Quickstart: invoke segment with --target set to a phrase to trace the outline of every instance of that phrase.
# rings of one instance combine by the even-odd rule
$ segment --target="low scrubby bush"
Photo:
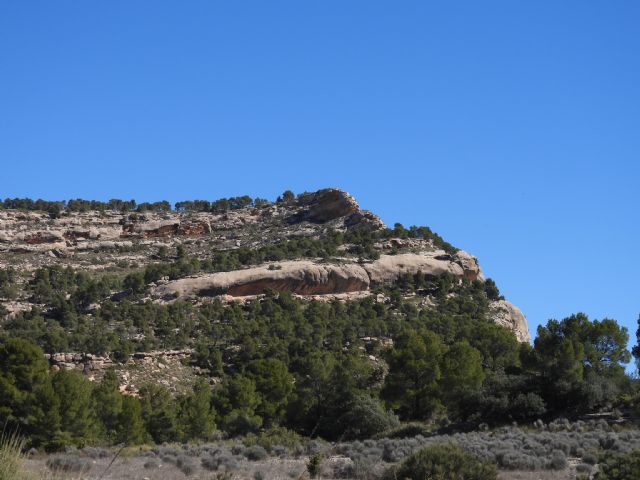
[[[205,457],[201,459],[201,463],[204,468],[210,471],[215,471],[220,469],[229,470],[234,470],[238,468],[238,460],[232,453],[225,449],[220,448],[215,450]]]
[[[590,474],[592,467],[591,465],[585,463],[581,463],[577,465],[576,466],[576,472],[580,474]]]
[[[111,456],[111,452],[107,449],[94,447],[84,447],[81,451],[82,453],[92,459],[106,458]]]
[[[318,453],[311,456],[307,464],[307,470],[311,478],[316,478],[320,473],[324,457],[322,454]]]
[[[91,467],[91,462],[85,459],[76,456],[66,455],[60,455],[49,459],[46,464],[48,468],[54,471],[67,472],[71,472],[75,473],[89,470]]]
[[[568,465],[566,457],[563,451],[557,450],[552,453],[551,458],[547,467],[552,470],[564,470]]]
[[[255,461],[263,460],[268,457],[268,453],[265,448],[259,445],[254,445],[247,448],[244,454],[248,460]]]
[[[145,462],[143,466],[146,469],[156,469],[160,468],[160,464],[158,461],[154,460],[149,460]]]
[[[398,466],[391,467],[385,474],[385,478],[391,480],[397,478],[413,480],[423,480],[429,478],[440,478],[445,479],[462,478],[466,480],[497,480],[497,469],[495,464],[481,460],[465,452],[456,445],[452,444],[435,444],[422,448],[408,457]]]
[[[179,455],[176,460],[176,465],[181,472],[188,476],[193,474],[197,469],[196,465],[194,461],[191,457],[184,455]]]

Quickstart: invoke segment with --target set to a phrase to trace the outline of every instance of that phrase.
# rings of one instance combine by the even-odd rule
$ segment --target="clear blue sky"
[[[0,196],[66,198],[207,199],[244,194],[273,198],[287,188],[298,192],[336,185],[353,193],[363,206],[381,215],[387,223],[428,225],[458,246],[478,255],[487,274],[495,279],[503,292],[527,314],[533,333],[540,322],[583,310],[593,318],[612,317],[628,327],[634,339],[640,304],[639,202],[640,164],[640,1],[554,1],[321,1],[117,1],[101,2],[4,0],[0,6]]]

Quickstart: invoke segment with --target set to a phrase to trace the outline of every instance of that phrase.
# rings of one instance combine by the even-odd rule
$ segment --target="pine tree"
[[[441,375],[439,363],[442,353],[442,344],[439,336],[431,332],[420,335],[412,330],[399,337],[389,358],[389,371],[382,393],[383,398],[387,401],[389,406],[399,413],[404,419],[428,419],[438,406],[438,398],[437,383]]]
[[[34,442],[41,443],[53,432],[59,428],[58,400],[51,387],[51,382],[48,365],[41,349],[28,340],[16,338],[10,338],[0,344],[0,424],[11,430],[16,430],[25,435],[33,435]]]
[[[90,382],[77,371],[68,371],[62,370],[54,375],[52,379],[53,388],[60,402],[61,431],[68,432],[73,442],[79,445],[83,445],[95,438],[98,430],[98,424],[95,409],[95,405]]]
[[[119,417],[122,411],[123,397],[119,391],[119,384],[117,376],[113,369],[109,369],[105,374],[101,382],[94,390],[94,397],[96,405],[96,411],[99,419],[102,425],[103,433],[108,440],[114,440],[119,423]]]
[[[129,396],[122,396],[121,409],[117,417],[116,436],[118,442],[133,445],[139,444],[144,442],[146,438],[146,433],[144,423],[142,417],[142,413],[141,402],[136,398]]]
[[[210,436],[215,427],[214,418],[214,413],[211,406],[211,401],[212,397],[210,388],[208,384],[204,379],[200,378],[196,382],[194,386],[193,391],[183,397],[180,402],[180,409],[179,418],[180,428],[186,440],[201,439],[205,439]]]
[[[142,415],[146,430],[151,436],[156,443],[174,441],[178,438],[177,417],[176,419],[177,409],[175,403],[168,389],[160,385],[148,384],[141,388],[140,393],[141,397]]]

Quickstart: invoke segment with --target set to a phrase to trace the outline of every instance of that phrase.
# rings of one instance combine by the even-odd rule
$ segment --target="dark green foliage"
[[[636,331],[636,345],[633,347],[632,352],[636,362],[636,367],[639,373],[640,371],[640,314],[637,321],[637,323],[638,327]]]
[[[112,199],[106,202],[93,200],[73,199],[66,201],[56,201],[34,200],[27,198],[7,198],[0,202],[0,208],[36,211],[44,211],[56,216],[62,211],[78,212],[99,211],[110,210],[120,212],[136,211],[141,212],[166,212],[171,211],[171,204],[165,200],[153,202],[144,202],[139,204],[134,200],[125,201],[118,199]],[[222,198],[211,202],[206,200],[192,200],[177,202],[175,206],[175,211],[193,211],[221,213],[230,210],[245,208],[251,206],[262,207],[270,203],[266,200],[258,198],[254,200],[247,195],[238,197]]]
[[[283,192],[283,194],[275,200],[279,203],[281,202],[286,203],[291,203],[295,200],[296,196],[291,190],[287,190]]]
[[[17,273],[12,267],[7,269],[0,269],[0,299],[12,300],[18,297],[19,290],[17,284],[16,286]]]
[[[116,442],[130,445],[134,445],[142,443],[146,440],[147,436],[142,416],[142,409],[140,400],[130,396],[122,396],[121,409],[118,416],[118,420],[116,432]]]
[[[504,300],[504,296],[501,296],[498,288],[495,282],[491,278],[487,278],[484,284],[484,289],[488,299],[491,300]]]
[[[145,286],[145,275],[141,272],[134,272],[126,276],[123,282],[123,288],[127,291],[133,294],[138,294],[144,292]]]
[[[236,210],[253,206],[265,206],[264,200],[258,199],[255,201],[250,197],[246,195],[237,197],[223,198],[210,202],[206,200],[199,200],[183,201],[175,203],[175,210],[180,212],[189,211],[223,213],[230,210]]]
[[[211,406],[211,401],[212,397],[210,388],[207,382],[203,379],[198,379],[194,385],[193,390],[179,399],[179,412],[178,419],[182,435],[185,440],[207,439],[215,429],[214,416]]]
[[[635,480],[639,478],[640,472],[640,450],[634,450],[627,453],[609,452],[605,453],[600,459],[599,466],[599,472],[595,475],[595,480]]]
[[[385,477],[390,480],[396,478],[413,480],[436,479],[493,480],[497,479],[497,470],[495,464],[481,461],[452,444],[435,444],[423,448],[409,456],[397,467],[392,467]]]
[[[222,381],[212,390],[204,379],[186,394],[176,395],[157,385],[143,387],[140,400],[120,396],[113,372],[94,388],[75,373],[50,374],[46,365],[32,359],[43,354],[29,343],[14,361],[39,374],[18,372],[13,364],[0,371],[0,418],[22,427],[34,442],[52,449],[93,440],[130,443],[209,439],[216,425],[228,434],[259,437],[261,429],[289,428],[299,434],[330,439],[366,438],[396,427],[398,419],[423,421],[427,425],[447,421],[497,425],[512,421],[527,422],[553,415],[579,414],[599,408],[634,392],[634,382],[624,374],[623,364],[629,359],[626,331],[611,320],[591,321],[582,313],[540,328],[534,347],[518,343],[512,332],[492,322],[488,305],[502,296],[493,281],[464,281],[452,275],[429,276],[419,272],[402,276],[396,283],[376,289],[387,300],[378,302],[375,296],[343,302],[302,301],[285,292],[266,291],[263,299],[223,305],[219,300],[196,305],[179,299],[165,305],[141,300],[148,284],[164,277],[174,279],[201,272],[223,271],[266,262],[311,257],[329,258],[345,254],[366,261],[380,255],[376,244],[391,238],[423,238],[451,254],[456,250],[426,227],[404,227],[398,223],[391,229],[371,232],[364,229],[342,232],[327,231],[317,238],[291,238],[261,247],[205,252],[203,259],[190,256],[194,243],[179,245],[175,252],[160,248],[157,257],[162,260],[139,271],[91,274],[53,266],[37,270],[26,284],[13,270],[0,270],[0,297],[30,299],[34,308],[6,320],[0,327],[0,347],[17,346],[8,337],[31,338],[48,353],[71,351],[110,354],[115,360],[126,361],[132,352],[156,349],[195,348],[190,362]],[[246,196],[214,201],[181,202],[178,209],[220,212],[259,204]],[[135,202],[109,201],[103,206],[76,200],[66,206],[76,210],[92,208],[134,209]],[[505,466],[532,465],[532,459],[509,455],[500,458]],[[166,203],[136,205],[139,211],[166,211]],[[21,374],[34,376],[28,386],[15,386]],[[295,202],[292,192],[280,201]]]
[[[60,408],[60,423],[62,432],[68,432],[73,443],[81,445],[85,442],[94,440],[97,436],[98,426],[91,384],[78,371],[66,371],[62,370],[51,377],[53,388],[59,400]]]
[[[545,327],[539,326],[531,360],[542,375],[542,393],[556,409],[570,408],[576,411],[588,411],[613,401],[620,392],[620,386],[625,382],[624,364],[630,360],[630,355],[626,348],[628,337],[626,328],[620,326],[614,321],[609,319],[590,321],[586,315],[580,313],[566,318],[561,321],[550,320]]]
[[[439,382],[439,388],[443,402],[452,413],[462,410],[466,402],[477,392],[481,389],[484,378],[484,374],[482,366],[482,358],[480,353],[465,340],[454,343],[443,356],[441,366],[442,377]]]
[[[145,202],[138,205],[136,209],[137,212],[144,212],[148,211],[157,212],[167,212],[171,211],[171,204],[167,201],[160,201],[156,202]]]
[[[125,201],[118,199],[112,199],[106,202],[92,200],[74,199],[66,201],[47,201],[39,199],[34,201],[28,198],[16,198],[12,199],[8,198],[1,203],[1,208],[10,209],[44,211],[56,215],[65,210],[75,212],[100,211],[111,210],[125,212],[133,210],[137,207],[135,200]],[[156,202],[159,205],[167,202]]]
[[[404,419],[429,419],[439,405],[439,401],[437,397],[437,386],[441,376],[440,364],[443,351],[443,345],[441,339],[435,334],[429,331],[422,335],[412,331],[408,331],[397,338],[395,345],[388,358],[389,369],[382,395],[392,409],[397,412]]]
[[[344,426],[344,432],[341,438],[348,439],[363,439],[370,438],[381,433],[398,427],[400,423],[397,417],[393,412],[385,410],[383,406],[379,400],[368,395],[358,395],[352,400],[344,414],[336,422]]]
[[[36,439],[44,440],[48,436],[60,428],[59,400],[52,388],[48,371],[48,367],[41,349],[28,340],[13,338],[9,338],[0,343],[0,422],[5,428],[29,435]]]
[[[273,358],[255,360],[249,363],[246,369],[246,374],[255,384],[257,393],[260,395],[260,402],[256,409],[256,413],[261,416],[266,423],[270,424],[281,419],[284,415],[289,398],[293,392],[294,382],[294,378],[289,372],[286,364],[280,360]]]
[[[268,453],[265,448],[259,445],[252,445],[245,450],[244,454],[248,460],[255,461],[263,460],[268,457]]]
[[[177,414],[173,399],[169,391],[161,385],[147,384],[141,388],[140,392],[142,405],[142,418],[147,432],[156,443],[169,442],[179,438],[178,427]]]
[[[321,471],[322,463],[325,457],[320,453],[316,453],[309,458],[309,462],[307,464],[307,470],[309,474],[310,478],[317,478]]]
[[[123,398],[119,391],[119,382],[116,374],[114,370],[110,369],[105,374],[99,385],[95,388],[93,393],[96,411],[98,417],[104,430],[102,433],[108,438],[114,438],[117,434],[119,426],[121,423],[121,414],[123,407]]]
[[[27,198],[7,198],[1,203],[3,209],[35,210],[48,212],[51,214],[57,214],[65,207],[66,202],[62,201],[47,201],[39,199],[34,201],[34,200]]]
[[[255,382],[249,378],[241,374],[237,374],[226,378],[222,385],[214,391],[213,399],[213,403],[220,416],[220,422],[223,429],[228,432],[234,435],[241,435],[256,431],[262,424],[262,418],[256,415],[256,410],[260,403],[260,397],[256,390]]]

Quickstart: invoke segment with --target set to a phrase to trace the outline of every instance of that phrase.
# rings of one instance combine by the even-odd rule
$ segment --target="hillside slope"
[[[28,273],[43,267],[58,266],[71,267],[77,271],[126,273],[131,269],[162,263],[164,251],[180,247],[182,255],[214,263],[235,254],[252,258],[251,251],[268,251],[260,258],[241,259],[241,264],[213,265],[211,273],[185,274],[183,278],[171,279],[165,276],[150,284],[154,299],[218,297],[225,299],[258,295],[269,289],[309,296],[372,292],[375,286],[394,284],[402,275],[420,272],[428,276],[451,275],[469,280],[484,280],[477,259],[465,252],[451,247],[429,231],[408,235],[388,229],[377,216],[360,208],[353,197],[339,189],[325,189],[317,192],[299,195],[297,199],[219,213],[197,212],[164,212],[122,213],[111,211],[65,212],[55,218],[44,212],[9,210],[0,211],[0,267]],[[491,305],[492,319],[513,330],[519,341],[527,342],[530,338],[525,318],[517,307],[503,300],[497,300]],[[268,252],[270,248],[300,239],[312,240],[319,245],[320,251],[302,247],[284,259],[279,251]],[[347,234],[340,245],[330,242],[335,251],[327,251],[327,237],[337,233]],[[30,308],[29,302],[6,302],[5,307],[12,311]],[[363,238],[367,240],[367,253],[357,242]]]

